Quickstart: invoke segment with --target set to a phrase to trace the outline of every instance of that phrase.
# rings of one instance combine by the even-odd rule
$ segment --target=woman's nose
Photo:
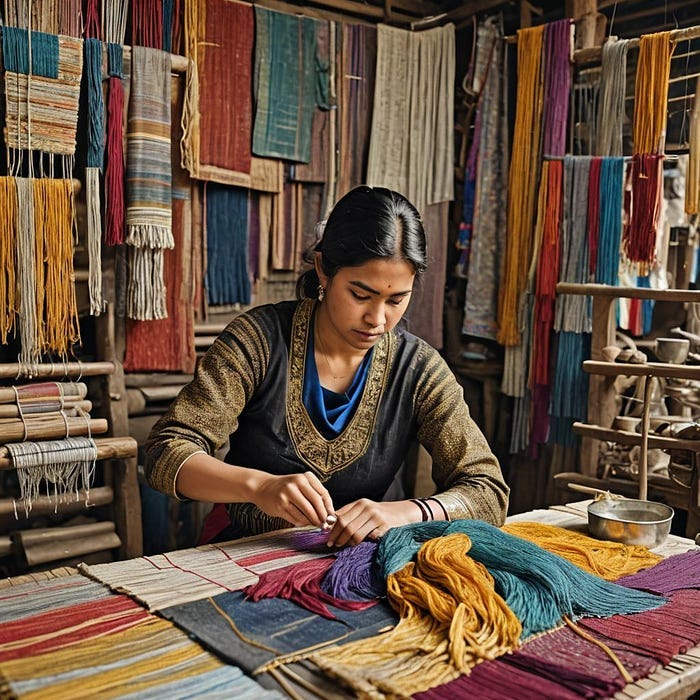
[[[376,303],[369,307],[365,315],[365,320],[371,325],[376,328],[385,325],[386,317],[383,303]]]

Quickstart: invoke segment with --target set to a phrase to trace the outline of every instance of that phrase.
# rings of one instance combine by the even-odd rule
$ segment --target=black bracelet
[[[423,503],[428,510],[430,515],[430,520],[433,521],[435,520],[435,517],[431,507],[430,506],[428,502],[429,499],[423,498],[419,500]]]
[[[443,512],[445,517],[445,520],[449,521],[450,520],[449,515],[445,507],[442,502],[438,499],[434,497],[430,497],[430,498],[426,500],[430,500],[434,501],[439,505]]]
[[[410,501],[416,504],[419,508],[421,512],[422,518],[422,522],[426,522],[428,519],[428,511],[425,505],[418,499],[409,499]]]

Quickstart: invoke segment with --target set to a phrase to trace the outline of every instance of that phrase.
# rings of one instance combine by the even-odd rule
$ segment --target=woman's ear
[[[321,263],[321,259],[322,253],[317,251],[314,255],[314,268],[316,272],[319,279],[320,284],[325,288],[328,281],[328,277],[323,271]]]

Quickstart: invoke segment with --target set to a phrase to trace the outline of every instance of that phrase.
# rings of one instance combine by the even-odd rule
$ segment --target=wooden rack
[[[582,480],[586,485],[607,489],[606,481],[597,478],[598,457],[601,441],[640,446],[639,473],[636,496],[642,499],[648,498],[650,489],[658,495],[659,484],[650,482],[647,466],[648,448],[683,450],[693,453],[694,473],[690,488],[676,494],[682,488],[669,479],[665,480],[664,491],[676,493],[675,504],[681,502],[688,512],[687,533],[693,537],[700,529],[700,500],[697,469],[700,440],[688,440],[650,434],[650,417],[649,412],[651,379],[658,377],[700,380],[700,366],[681,365],[655,362],[639,364],[603,361],[602,348],[615,343],[615,313],[614,302],[619,298],[628,298],[685,303],[700,302],[700,291],[675,289],[661,290],[642,288],[619,287],[597,284],[558,283],[556,288],[557,294],[574,294],[591,296],[593,300],[592,316],[591,359],[583,362],[583,370],[590,374],[588,410],[588,423],[574,422],[573,431],[585,438],[581,451],[581,474],[566,473],[557,476],[561,482]],[[640,434],[611,428],[616,415],[614,379],[618,376],[635,376],[644,378],[644,399]]]
[[[83,435],[106,435],[95,440],[104,485],[66,497],[41,496],[33,502],[29,514],[11,498],[0,498],[0,557],[14,556],[15,567],[30,569],[91,554],[103,552],[111,558],[129,558],[140,555],[142,551],[140,500],[136,468],[137,442],[131,437],[119,433],[118,416],[116,422],[113,413],[114,403],[120,401],[124,392],[115,392],[112,381],[119,367],[115,362],[99,362],[42,363],[29,371],[13,363],[0,364],[0,379],[26,384],[34,380],[58,379],[75,380],[85,377],[105,377],[107,386],[95,403],[105,412],[105,417],[65,419],[84,426]],[[106,513],[109,519],[71,527],[57,526],[41,530],[31,526],[31,520],[40,516],[81,514],[99,506],[102,518]],[[58,439],[65,434],[65,424],[62,433],[50,427],[34,435],[25,433],[7,441]],[[0,471],[13,470],[13,465],[8,448],[3,443],[0,447]],[[80,431],[71,429],[70,435],[79,435]]]

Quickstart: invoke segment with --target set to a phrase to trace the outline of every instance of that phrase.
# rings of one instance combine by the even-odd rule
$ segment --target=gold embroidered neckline
[[[376,422],[380,402],[391,366],[395,339],[392,333],[385,334],[375,345],[362,396],[354,415],[344,430],[336,437],[329,440],[316,429],[303,403],[303,386],[305,359],[315,302],[311,300],[303,300],[298,306],[293,319],[289,357],[287,391],[287,427],[298,455],[322,481],[362,456],[368,448]]]

